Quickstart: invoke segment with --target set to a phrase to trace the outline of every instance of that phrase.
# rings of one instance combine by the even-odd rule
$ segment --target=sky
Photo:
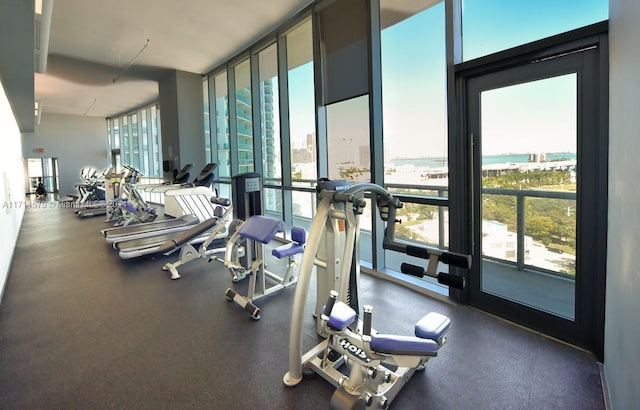
[[[383,115],[386,159],[400,158],[439,157],[446,156],[446,131],[444,15],[444,4],[440,3],[382,31]],[[549,80],[529,86],[517,86],[483,93],[483,103],[488,103],[483,114],[483,132],[489,137],[482,151],[486,154],[526,151],[531,149],[529,141],[535,141],[545,150],[575,149],[575,122],[567,122],[568,115],[575,119],[575,103],[576,77],[569,76],[553,81]],[[464,61],[604,20],[608,18],[608,0],[548,0],[526,1],[500,0],[463,0],[463,57]],[[291,136],[293,145],[302,143],[307,134],[314,131],[313,69],[310,63],[289,71]],[[350,128],[349,124],[332,123],[327,128],[342,131]],[[349,122],[349,105],[345,104],[342,114],[333,116]],[[354,123],[362,124],[368,120],[355,112]],[[336,136],[340,141],[355,137],[342,135]],[[541,133],[549,137],[545,140],[540,138]],[[331,111],[338,112],[342,109],[334,107]]]
[[[494,0],[462,0],[463,6],[463,60],[468,60],[495,52],[601,21],[608,19],[608,0],[538,0],[534,1]]]
[[[486,91],[481,94],[481,116],[482,156],[514,153],[533,153],[576,152],[577,128],[577,75],[573,73],[565,75]]]

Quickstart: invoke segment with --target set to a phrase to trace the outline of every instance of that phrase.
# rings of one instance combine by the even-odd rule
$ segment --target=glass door
[[[575,320],[575,292],[577,152],[577,73],[562,75],[480,91],[480,142],[478,159],[480,163],[480,215],[481,291],[570,320]]]
[[[597,81],[593,80],[597,72],[597,49],[590,48],[466,79],[469,137],[473,143],[472,156],[474,270],[470,276],[469,303],[506,318],[582,346],[592,348],[595,323],[594,292],[599,278],[595,261],[601,253],[592,222],[597,221],[602,167],[598,164]]]
[[[47,192],[52,193],[58,193],[59,189],[58,174],[58,169],[57,158],[27,158],[27,170],[30,187],[29,193],[34,193],[41,182],[43,184]]]

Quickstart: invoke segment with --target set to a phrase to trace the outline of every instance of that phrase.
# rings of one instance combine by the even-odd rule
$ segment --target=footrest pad
[[[421,318],[415,325],[415,335],[419,338],[426,339],[430,339],[434,341],[438,341],[450,330],[451,322],[447,316],[434,312],[430,312]]]
[[[349,306],[342,302],[338,301],[334,305],[329,318],[328,326],[336,330],[341,330],[353,323],[356,318],[356,312]]]
[[[438,344],[433,340],[410,336],[391,335],[381,334],[371,335],[371,340],[370,344],[372,351],[380,353],[398,355],[436,356],[439,348]]]

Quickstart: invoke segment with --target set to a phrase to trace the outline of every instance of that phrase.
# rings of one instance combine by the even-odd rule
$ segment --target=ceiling
[[[58,0],[54,1],[46,72],[35,74],[35,99],[41,102],[43,114],[51,113],[106,117],[130,110],[158,98],[158,79],[170,70],[176,70],[204,74],[269,33],[313,1],[311,0],[128,0]]]

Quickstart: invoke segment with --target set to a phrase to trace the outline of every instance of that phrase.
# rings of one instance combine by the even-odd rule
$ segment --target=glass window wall
[[[215,88],[214,92],[215,98],[215,136],[217,143],[218,165],[219,175],[221,179],[227,179],[231,177],[230,142],[229,120],[227,72],[215,76],[213,81]]]
[[[281,145],[280,134],[278,80],[278,75],[277,44],[274,44],[266,48],[258,54],[260,83],[259,88],[260,101],[259,101],[261,124],[262,168],[262,173],[265,185],[282,185],[282,174],[280,149]]]
[[[293,185],[307,187],[314,185],[317,179],[316,135],[315,112],[313,53],[312,30],[312,23],[310,19],[286,34],[287,54],[289,112],[291,151],[291,176]],[[300,208],[307,208],[306,203]]]
[[[132,113],[107,119],[110,156],[110,166],[117,170],[123,165],[130,165],[138,169],[147,177],[162,177],[161,139],[159,123],[159,108],[155,104],[138,109]]]
[[[371,182],[370,161],[371,154],[369,124],[369,97],[366,95],[345,101],[328,105],[326,109],[327,125],[328,166],[330,179],[343,179],[353,182]]]
[[[212,162],[211,143],[210,121],[209,92],[209,82],[206,76],[203,80],[203,99],[204,121],[204,135],[205,159],[207,163]]]
[[[236,137],[238,153],[238,173],[254,172],[253,153],[253,123],[252,110],[251,87],[251,67],[250,60],[246,59],[234,67],[235,73],[235,95],[236,117]]]
[[[463,60],[467,61],[493,53],[602,21],[608,19],[608,0],[540,0],[533,2],[527,2],[507,0],[462,0],[462,20]]]
[[[420,245],[449,248],[449,214],[447,201],[449,188],[449,137],[447,103],[447,52],[458,48],[460,44],[447,43],[448,39],[464,38],[463,53],[466,60],[606,19],[608,11],[605,0],[586,0],[587,12],[574,3],[569,13],[566,5],[544,0],[536,13],[551,13],[571,21],[564,26],[546,22],[543,14],[528,21],[545,21],[527,33],[520,33],[525,24],[515,23],[515,17],[524,15],[506,0],[455,0],[462,4],[463,32],[447,37],[445,23],[455,18],[446,15],[445,0],[419,0],[408,2],[380,0],[382,109],[382,127],[383,141],[370,141],[371,122],[380,120],[370,115],[370,103],[368,94],[322,106],[317,112],[315,92],[322,92],[323,84],[315,84],[312,18],[308,18],[278,34],[279,42],[265,47],[252,49],[254,66],[247,57],[238,64],[221,67],[205,81],[205,128],[207,115],[211,115],[211,147],[217,147],[220,181],[227,184],[232,172],[231,158],[238,161],[233,168],[234,172],[260,171],[264,179],[265,211],[286,217],[292,212],[295,225],[305,226],[316,213],[316,196],[313,190],[317,181],[319,164],[329,170],[328,178],[367,182],[382,174],[386,188],[401,198],[405,205],[396,215],[403,221],[397,233],[399,239]],[[372,259],[372,248],[371,237],[380,238],[368,209],[361,219],[363,234],[361,254],[364,260]],[[399,270],[401,255],[385,252],[385,268]],[[383,163],[371,163],[373,148],[383,150]],[[286,53],[286,59],[278,60],[279,51]],[[262,157],[262,164],[253,164],[256,157]],[[282,186],[291,175],[291,186]],[[316,127],[316,113],[323,123]],[[319,152],[326,152],[327,158],[318,158]],[[262,155],[254,155],[254,149],[259,147]],[[259,137],[262,144],[254,144],[254,137]],[[503,29],[518,24],[518,29]],[[279,45],[286,45],[286,49],[278,50]],[[263,38],[260,47],[269,39]],[[572,239],[570,231],[564,235]]]

